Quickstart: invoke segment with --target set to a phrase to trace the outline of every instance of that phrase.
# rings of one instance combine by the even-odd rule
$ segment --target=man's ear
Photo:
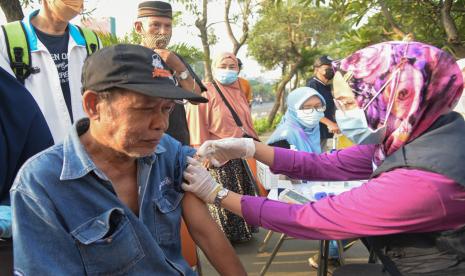
[[[143,25],[142,26],[143,22],[138,20],[134,22],[134,29],[136,32],[136,33],[140,34],[142,33],[142,29]]]
[[[100,111],[98,107],[99,102],[99,98],[97,94],[97,92],[90,90],[86,90],[82,96],[82,100],[83,108],[85,112],[91,120],[98,120],[100,115]]]

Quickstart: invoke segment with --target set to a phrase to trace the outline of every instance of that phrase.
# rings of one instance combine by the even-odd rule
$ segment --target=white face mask
[[[313,128],[317,126],[322,118],[323,118],[325,113],[314,110],[313,111],[307,110],[296,110],[296,115],[299,120],[299,122],[303,125],[308,128]]]

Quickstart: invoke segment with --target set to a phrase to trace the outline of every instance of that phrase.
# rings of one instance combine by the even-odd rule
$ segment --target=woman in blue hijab
[[[324,98],[318,92],[312,88],[306,87],[301,87],[292,91],[287,98],[287,104],[288,108],[280,123],[268,140],[266,144],[282,147],[295,149],[301,151],[316,153],[321,153],[319,121],[323,118],[326,105]]]
[[[292,91],[287,98],[287,104],[288,108],[280,123],[268,140],[267,144],[277,147],[287,148],[319,154],[321,153],[319,120],[324,117],[324,112],[326,108],[326,103],[323,97],[315,89],[308,87],[301,87]],[[336,241],[331,241],[330,246],[330,258],[334,259],[338,259],[338,250]],[[319,255],[317,254],[313,257],[309,258],[309,264],[317,269],[318,259],[314,259]]]

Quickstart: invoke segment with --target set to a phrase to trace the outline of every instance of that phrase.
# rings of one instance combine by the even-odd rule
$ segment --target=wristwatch
[[[189,76],[190,74],[187,68],[185,71],[179,73],[178,76],[180,80],[186,80]]]
[[[229,190],[225,188],[221,188],[218,192],[213,202],[216,207],[221,207],[221,203],[224,198],[228,195],[229,191]]]

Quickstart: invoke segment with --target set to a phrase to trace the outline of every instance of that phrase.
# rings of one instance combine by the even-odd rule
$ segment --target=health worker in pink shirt
[[[246,138],[229,138],[205,142],[198,150],[199,157],[208,159],[215,165],[220,165],[230,159],[253,157],[269,166],[273,172],[300,179],[338,181],[368,179],[362,186],[336,196],[305,204],[288,204],[259,197],[242,196],[227,190],[217,184],[197,161],[192,158],[185,174],[184,190],[194,193],[206,202],[219,205],[243,217],[249,223],[302,239],[343,239],[365,237],[381,262],[380,264],[354,264],[343,266],[335,271],[333,275],[445,275],[465,275],[465,162],[465,148],[463,144],[465,132],[465,120],[453,110],[463,90],[463,77],[453,57],[438,48],[418,42],[383,42],[358,51],[340,61],[332,63],[335,74],[333,92],[337,107],[336,118],[340,131],[358,145],[331,153],[315,154],[270,147]]]

